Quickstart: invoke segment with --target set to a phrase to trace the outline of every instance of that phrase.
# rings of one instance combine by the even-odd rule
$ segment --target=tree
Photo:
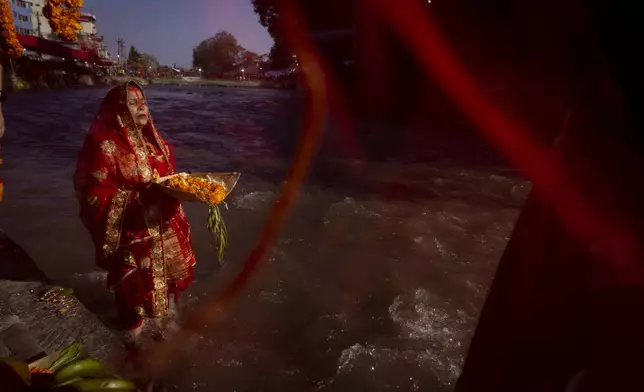
[[[259,56],[258,61],[259,59],[259,64],[262,69],[270,69],[271,62],[270,61],[270,53],[266,53]]]
[[[127,59],[127,63],[128,67],[140,67],[141,60],[142,58],[142,54],[133,46],[131,46],[130,49]]]
[[[200,68],[206,73],[221,74],[232,70],[240,63],[240,55],[245,51],[238,43],[236,38],[229,32],[223,30],[218,32],[215,36],[209,38],[201,42],[198,46],[193,49],[193,66]]]
[[[276,0],[252,0],[253,7],[255,12],[259,17],[260,24],[265,27],[273,39],[274,43],[269,54],[270,64],[270,69],[281,69],[286,68],[291,65],[292,59],[292,53],[282,36],[280,28],[281,22],[281,14],[278,12]]]
[[[133,46],[131,45],[127,60],[127,67],[132,68],[138,69],[144,72],[155,72],[159,67],[159,63],[155,56],[145,53],[140,52]]]
[[[253,65],[257,65],[260,61],[260,56],[256,53],[247,50],[242,48],[239,55],[239,60],[238,65],[244,67],[249,67]]]
[[[147,53],[142,53],[140,59],[140,64],[143,69],[147,70],[147,72],[155,72],[157,71],[159,67],[159,63],[155,56],[152,55]]]
[[[68,41],[76,41],[78,33],[82,28],[79,22],[80,14],[80,10],[83,6],[83,0],[48,0],[47,3],[43,9],[43,15],[47,18],[52,29],[61,39]]]
[[[336,30],[349,29],[353,27],[355,19],[356,0],[294,0],[293,2],[297,9],[301,14],[303,21],[309,29],[313,31],[322,30]],[[253,7],[256,14],[258,14],[260,23],[267,28],[268,32],[274,39],[282,35],[281,27],[283,16],[278,4],[283,2],[279,0],[252,0]]]
[[[293,54],[289,47],[285,41],[281,39],[276,39],[271,49],[269,54],[270,64],[270,68],[274,70],[283,69],[288,68],[293,62]]]
[[[336,30],[351,29],[354,24],[355,0],[294,0],[293,2],[301,12],[305,25],[310,31],[325,30]],[[281,0],[252,0],[255,13],[259,16],[259,20],[275,41],[270,53],[271,63],[271,68],[276,69],[285,68],[292,64],[292,51],[285,39],[287,32],[282,30],[283,16],[278,5]]]
[[[280,22],[280,14],[277,9],[277,5],[275,0],[252,0],[254,11],[259,17],[260,24],[265,27],[266,27],[269,33],[274,39],[278,34],[278,29]]]
[[[14,19],[8,0],[0,0],[0,25],[1,35],[0,39],[2,42],[2,50],[6,50],[9,56],[16,57],[21,56],[24,50],[18,39],[14,24]]]

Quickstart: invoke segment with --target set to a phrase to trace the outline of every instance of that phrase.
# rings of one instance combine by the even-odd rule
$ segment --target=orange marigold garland
[[[77,39],[77,34],[82,28],[79,22],[80,14],[80,10],[83,5],[83,0],[48,0],[47,4],[44,8],[43,13],[49,21],[49,23],[53,31],[62,39],[68,41],[73,41]]]
[[[24,49],[18,39],[14,24],[14,20],[12,12],[8,2],[8,0],[0,0],[0,26],[3,45],[3,49],[7,50],[8,56],[17,57],[23,55]]]

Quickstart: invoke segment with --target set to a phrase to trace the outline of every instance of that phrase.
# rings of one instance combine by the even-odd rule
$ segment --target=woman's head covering
[[[145,98],[145,94],[142,86],[135,81],[131,80],[113,87],[108,93],[101,103],[98,116],[104,120],[112,121],[116,121],[113,125],[125,126],[127,128],[134,126],[134,122],[127,104],[127,94],[130,89],[138,89]],[[149,113],[149,126],[153,126],[152,118]]]
[[[142,160],[146,155],[146,149],[142,134],[146,135],[152,140],[156,141],[156,144],[160,149],[167,162],[174,168],[174,163],[171,157],[170,149],[166,142],[160,135],[150,114],[148,113],[149,120],[145,127],[140,130],[136,126],[131,113],[127,105],[127,94],[129,89],[137,89],[143,94],[144,98],[143,89],[139,84],[133,81],[129,81],[112,88],[105,97],[100,106],[99,112],[92,124],[88,133],[89,137],[96,138],[102,140],[108,138],[112,132],[119,134],[126,142],[135,154],[137,158]]]

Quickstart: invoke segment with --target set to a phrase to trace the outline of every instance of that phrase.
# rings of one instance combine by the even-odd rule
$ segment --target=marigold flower
[[[221,203],[226,196],[226,189],[222,184],[198,177],[184,176],[177,175],[167,180],[166,185],[167,186],[174,189],[192,194],[204,202],[213,205]]]
[[[20,43],[18,39],[14,24],[14,20],[12,12],[8,2],[8,0],[0,0],[0,29],[2,32],[2,37],[4,42],[3,49],[7,50],[9,56],[16,57],[20,56],[24,53],[24,48]]]
[[[63,40],[72,41],[76,40],[78,33],[82,28],[78,20],[80,17],[80,10],[83,5],[83,0],[48,0],[47,5],[43,8],[43,13],[47,18],[53,31]]]

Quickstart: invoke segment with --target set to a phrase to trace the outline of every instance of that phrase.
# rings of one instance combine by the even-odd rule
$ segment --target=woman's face
[[[142,127],[146,126],[149,121],[149,114],[147,104],[143,95],[140,89],[133,87],[129,87],[127,93],[127,106],[133,118],[135,123],[138,127]]]

